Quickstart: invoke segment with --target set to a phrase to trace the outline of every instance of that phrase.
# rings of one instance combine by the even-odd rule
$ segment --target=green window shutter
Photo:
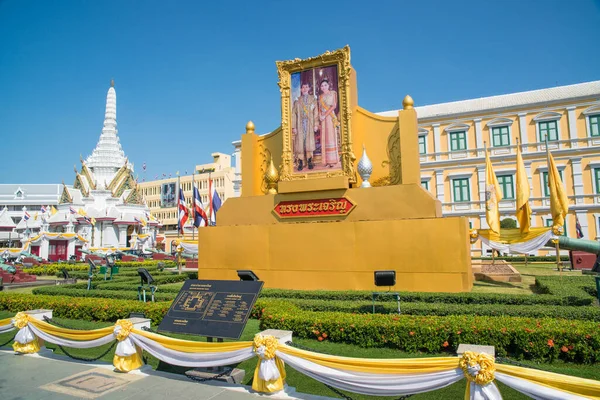
[[[451,132],[450,135],[450,143],[451,151],[457,151],[466,150],[467,146],[466,143],[466,132],[462,131],[463,132]]]
[[[500,175],[502,176],[497,176],[500,187],[501,186],[503,197],[505,199],[514,199],[514,186],[513,175]]]
[[[559,140],[558,136],[557,121],[546,121],[544,122],[539,122],[540,142],[544,142],[547,135],[548,141],[555,141]]]
[[[595,168],[594,170],[595,188],[596,194],[600,194],[600,168]]]
[[[593,115],[589,117],[590,136],[594,137],[599,136],[600,136],[600,115]]]
[[[426,154],[426,136],[419,136],[419,154],[423,155]]]
[[[510,145],[509,126],[501,126],[499,127],[492,127],[492,143],[493,147],[497,147],[508,146]]]
[[[427,190],[429,190],[429,181],[421,181],[421,186]]]
[[[454,202],[466,202],[470,201],[469,178],[462,178],[453,180]]]

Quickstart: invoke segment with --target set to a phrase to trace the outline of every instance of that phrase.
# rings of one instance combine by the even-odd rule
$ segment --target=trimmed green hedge
[[[32,275],[50,275],[59,274],[64,267],[67,271],[74,272],[78,271],[87,272],[89,268],[88,263],[77,263],[73,264],[65,263],[51,263],[24,269],[25,272]],[[155,260],[148,260],[141,262],[127,262],[117,261],[116,265],[122,268],[128,269],[139,268],[153,269],[157,270],[159,261],[165,263],[165,268],[171,268],[176,267],[176,262],[168,260],[163,261]]]
[[[570,294],[564,296],[544,294],[536,295],[522,295],[487,293],[440,293],[418,292],[399,292],[402,302],[421,302],[455,304],[492,304],[525,305],[543,304],[548,305],[590,305],[594,301],[588,294],[578,291],[576,295]],[[262,289],[261,298],[304,299],[337,300],[356,301],[372,301],[372,292],[368,291],[313,291],[270,289]]]
[[[138,297],[137,286],[135,290],[128,290],[112,291],[108,292],[101,290],[73,289],[65,290],[60,286],[47,286],[45,287],[39,287],[32,290],[33,295],[78,297],[93,298],[123,299],[130,300],[137,300]],[[171,301],[175,299],[177,293],[163,293],[159,290],[155,292],[155,301]],[[147,289],[146,296],[147,301],[151,300],[151,294]]]
[[[493,317],[461,316],[434,317],[360,314],[305,311],[285,301],[267,301],[258,299],[255,315],[260,317],[260,329],[274,329],[293,330],[296,337],[346,343],[367,347],[391,347],[410,352],[418,351],[432,353],[443,351],[454,352],[460,343],[472,343],[495,346],[497,355],[538,360],[549,361],[559,358],[566,361],[592,363],[600,361],[600,330],[597,322],[544,318]]]
[[[549,307],[545,305],[517,305],[495,304],[451,304],[416,302],[405,302],[401,300],[401,315],[439,316],[458,315],[487,316],[508,316],[538,318],[546,317],[595,321],[600,322],[600,308],[588,306],[557,306]],[[325,312],[339,312],[369,314],[373,312],[373,303],[362,301],[311,300],[304,299],[286,299],[286,301],[306,311]],[[387,302],[375,301],[375,313],[382,314],[397,314],[397,302],[391,298]],[[279,301],[271,299],[263,299],[267,302],[272,301]]]
[[[15,312],[37,309],[52,309],[55,317],[86,320],[91,321],[102,321],[115,322],[119,319],[127,318],[131,312],[142,312],[155,324],[159,324],[171,305],[167,302],[145,303],[138,301],[95,298],[78,298],[55,296],[46,296],[18,293],[0,292],[0,309]]]
[[[597,296],[597,291],[594,276],[584,275],[582,276],[537,276],[535,282],[538,292],[546,294],[550,294],[562,297]]]

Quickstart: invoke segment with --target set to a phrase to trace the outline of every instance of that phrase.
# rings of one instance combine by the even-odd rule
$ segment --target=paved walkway
[[[6,347],[0,350],[0,399],[6,400],[37,399],[67,399],[72,398],[95,399],[184,399],[188,398],[212,400],[231,400],[256,399],[264,396],[250,392],[248,387],[217,382],[206,384],[194,382],[180,375],[158,372],[146,366],[140,371],[136,371],[126,374],[114,372],[112,365],[103,362],[83,363],[55,354],[48,350],[32,355],[16,355]],[[291,387],[285,394],[267,397],[279,399],[300,399],[311,400],[326,399],[325,397],[306,395],[295,393]]]

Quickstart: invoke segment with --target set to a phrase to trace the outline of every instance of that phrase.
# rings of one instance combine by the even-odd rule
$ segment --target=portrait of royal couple
[[[318,96],[313,95],[314,91],[310,80],[301,80],[300,85],[300,96],[293,101],[292,114],[292,132],[293,150],[297,171],[339,167],[339,145],[338,132],[339,122],[336,112],[338,101],[338,95],[333,84],[326,77],[318,81]],[[320,158],[317,164],[314,156],[317,145],[315,137],[320,132]]]

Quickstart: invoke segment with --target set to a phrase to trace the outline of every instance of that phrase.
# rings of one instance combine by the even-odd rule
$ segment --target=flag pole
[[[195,193],[195,171],[193,171],[192,178],[192,212],[193,210],[192,217],[192,240],[195,240],[195,224],[194,226],[196,216]]]
[[[213,183],[211,179],[211,172],[209,169],[209,181],[208,179],[209,185],[209,224],[207,225],[211,226],[212,217],[213,213],[212,200],[212,185]]]
[[[485,187],[487,191],[487,188],[489,183],[487,180],[488,171],[487,170],[487,159],[488,155],[487,150],[487,143],[488,142],[484,141],[484,152],[486,159],[486,170]],[[493,247],[492,250],[492,265],[495,265],[495,251]],[[487,207],[487,202],[485,198],[484,200],[485,204],[485,207]],[[492,228],[490,227],[489,227],[490,229]]]
[[[550,170],[551,166],[550,165],[550,155],[548,142],[548,138],[547,133],[544,138],[547,156],[547,177],[548,175],[547,184],[550,192],[550,176],[551,178]],[[558,236],[555,240],[556,262],[557,268],[559,272],[560,278],[562,281],[562,270],[560,260],[560,252]],[[555,222],[554,219],[554,215],[551,214],[552,218],[552,225],[553,223],[552,229],[554,234],[553,226]],[[552,203],[551,205],[551,211],[552,209]],[[552,196],[551,197],[552,200]]]

